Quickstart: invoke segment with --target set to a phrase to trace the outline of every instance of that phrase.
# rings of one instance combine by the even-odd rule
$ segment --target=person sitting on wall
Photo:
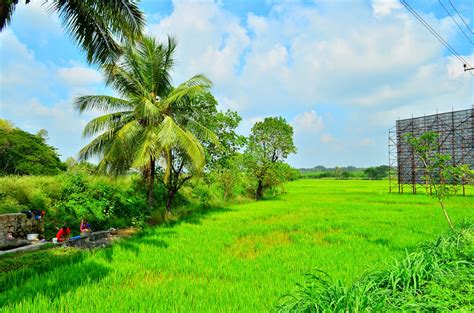
[[[80,229],[81,235],[90,235],[91,231],[92,231],[90,225],[86,219],[82,219],[84,220],[81,220]]]
[[[58,241],[58,242],[62,242],[69,239],[70,235],[70,228],[65,225],[63,227],[59,229],[58,234],[57,232],[56,237]]]

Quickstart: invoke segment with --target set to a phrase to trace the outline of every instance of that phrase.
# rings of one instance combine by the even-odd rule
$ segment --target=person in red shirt
[[[58,242],[62,242],[70,237],[70,229],[65,224],[63,227],[59,229],[58,234],[57,232],[56,237],[58,241]]]

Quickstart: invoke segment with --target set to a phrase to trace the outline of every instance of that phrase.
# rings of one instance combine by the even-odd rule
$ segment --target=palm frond
[[[192,120],[188,120],[188,127],[193,130],[192,132],[200,139],[209,141],[212,143],[217,146],[221,145],[221,144],[216,134],[208,128],[196,121]]]
[[[110,96],[102,95],[85,95],[77,97],[74,101],[74,105],[75,109],[82,113],[86,110],[97,110],[106,112],[109,111],[116,111],[124,109],[132,109],[133,105],[129,101],[122,99]]]
[[[18,2],[18,0],[2,0],[4,1],[0,1],[0,31],[1,31],[10,23],[13,13]]]
[[[148,92],[142,83],[139,76],[138,77],[131,72],[129,64],[121,62],[123,63],[110,63],[106,64],[102,67],[104,71],[106,84],[111,86],[118,91],[124,96],[130,97],[131,96],[137,97],[141,97],[148,94]]]
[[[140,38],[144,24],[144,18],[135,1],[125,0],[110,0],[106,1],[86,0],[69,0],[67,1],[52,1],[50,7],[50,11],[56,11],[61,19],[66,30],[78,43],[86,51],[88,63],[96,62],[103,63],[113,60],[121,51],[121,47],[115,38],[122,40]]]
[[[163,117],[162,111],[153,103],[148,99],[143,99],[137,106],[135,109],[135,115],[139,117],[142,122],[143,123],[147,125],[154,123],[158,123]]]
[[[183,83],[173,90],[171,92],[162,102],[162,106],[166,109],[173,105],[173,104],[178,103],[187,97],[192,97],[197,94],[203,91],[208,89],[212,86],[212,82],[209,79],[202,75],[197,75]]]
[[[133,166],[139,168],[143,168],[149,164],[150,158],[158,159],[163,150],[163,146],[160,143],[157,137],[156,129],[152,128],[149,128],[142,134],[141,138],[136,145],[134,157]]]
[[[100,135],[95,138],[88,144],[80,150],[79,155],[79,160],[86,160],[94,156],[98,156],[99,157],[103,155],[107,148],[111,146],[114,135],[114,130],[109,130]]]
[[[131,120],[132,116],[132,111],[127,111],[125,112],[118,112],[104,115],[91,120],[86,125],[84,129],[82,134],[84,138],[89,137],[106,130],[111,130],[116,131],[122,127],[125,124]]]
[[[175,123],[171,117],[168,116],[164,118],[157,137],[161,145],[169,149],[174,147],[183,151],[188,157],[194,168],[199,171],[204,166],[205,158],[203,148],[199,141],[191,132],[184,130]]]

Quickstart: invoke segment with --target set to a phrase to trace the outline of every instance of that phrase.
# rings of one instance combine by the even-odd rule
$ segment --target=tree
[[[364,170],[364,172],[369,180],[380,180],[385,178],[388,176],[389,168],[387,165],[382,165],[380,166],[374,167],[370,167]]]
[[[205,154],[206,164],[204,171],[208,173],[213,170],[217,171],[222,173],[229,164],[229,158],[235,154],[237,150],[241,147],[244,137],[235,133],[235,129],[238,125],[241,119],[237,113],[232,111],[221,112],[217,110],[217,101],[208,91],[197,94],[193,97],[183,101],[181,106],[174,113],[175,118],[179,124],[193,132],[202,145]],[[165,184],[167,191],[167,195],[166,210],[170,213],[173,199],[183,185],[198,174],[189,159],[189,156],[178,149],[173,149],[171,155],[171,170],[169,179]],[[202,126],[196,129],[195,124],[202,125],[206,125],[206,131],[202,132]]]
[[[117,61],[102,66],[106,79],[106,83],[114,88],[119,93],[120,97],[101,95],[90,95],[78,97],[75,101],[76,108],[81,112],[90,109],[97,109],[109,113],[92,120],[85,127],[83,135],[87,137],[97,136],[80,151],[80,159],[84,160],[97,155],[101,160],[98,165],[98,170],[108,172],[116,175],[124,173],[133,167],[141,171],[148,184],[148,205],[153,206],[155,177],[158,162],[164,167],[163,179],[166,186],[172,183],[174,170],[185,165],[172,163],[176,154],[185,155],[190,166],[194,171],[201,171],[205,162],[204,150],[196,135],[215,137],[207,128],[194,119],[194,114],[181,114],[189,105],[190,101],[211,87],[211,82],[204,75],[196,75],[175,88],[171,84],[170,72],[174,64],[174,56],[176,41],[169,36],[166,44],[157,43],[154,38],[144,37],[136,45],[128,44],[123,49],[123,53]]]
[[[452,230],[454,228],[444,204],[446,198],[457,191],[458,185],[469,178],[470,173],[468,165],[454,165],[450,155],[441,153],[441,147],[439,141],[439,134],[432,132],[427,132],[418,137],[413,136],[411,133],[405,134],[404,138],[411,146],[415,154],[422,163],[423,176],[426,181],[434,191],[433,195],[438,201],[448,223]]]
[[[43,2],[48,4],[48,11],[57,13],[65,29],[87,53],[87,59],[89,63],[96,62],[103,63],[110,60],[121,51],[120,42],[140,38],[145,23],[143,14],[138,7],[137,1],[127,0],[109,0],[105,1],[89,0],[52,0]],[[19,0],[4,0],[0,2],[0,31],[4,29],[9,23]],[[26,5],[32,0],[25,0]]]
[[[265,189],[271,187],[274,183],[272,177],[279,163],[283,162],[291,153],[296,153],[296,148],[293,142],[293,128],[288,124],[284,118],[280,117],[265,118],[263,122],[258,122],[252,127],[248,142],[247,148],[245,154],[250,175],[256,179],[257,186],[255,195],[257,200],[261,199]]]
[[[7,121],[0,119],[0,175],[54,175],[66,169],[64,165],[60,160],[56,149],[51,146],[47,145],[45,140],[40,136],[31,134],[15,127]]]

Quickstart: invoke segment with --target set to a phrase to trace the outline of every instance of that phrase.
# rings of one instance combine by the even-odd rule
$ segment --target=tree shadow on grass
[[[27,300],[34,300],[36,297],[41,296],[51,300],[51,301],[68,292],[73,291],[81,286],[94,284],[100,282],[109,272],[108,268],[100,264],[93,261],[87,261],[69,265],[57,267],[53,270],[45,274],[41,272],[37,274],[10,286],[5,292],[0,293],[0,308]]]
[[[200,225],[204,219],[216,214],[233,211],[232,209],[220,207],[209,207],[190,211],[179,212],[179,216],[177,220],[168,221],[160,225],[153,227],[148,227],[139,232],[131,237],[124,238],[114,243],[112,247],[107,248],[103,253],[103,258],[109,262],[113,261],[114,247],[119,247],[129,251],[135,255],[133,256],[139,256],[140,252],[140,246],[146,245],[153,246],[157,248],[166,249],[169,245],[168,243],[160,238],[164,238],[177,235],[177,232],[173,229],[177,226],[184,223]]]
[[[136,257],[138,257],[141,249],[140,246],[153,246],[157,248],[162,248],[164,249],[168,247],[168,243],[163,240],[154,238],[149,238],[145,236],[138,236],[131,238],[125,238],[116,243],[111,247],[106,248],[101,252],[104,259],[109,262],[112,262],[114,257],[114,249],[121,248],[130,252]],[[156,237],[156,235],[153,236]]]
[[[162,227],[167,228],[172,228],[184,223],[199,225],[201,224],[203,220],[211,216],[227,212],[235,211],[231,209],[224,207],[209,207],[207,208],[201,208],[196,210],[190,211],[180,212],[180,217],[176,220],[169,221],[163,224]]]
[[[83,260],[86,253],[80,249],[68,248],[65,249],[60,248],[31,252],[27,252],[20,254],[3,256],[0,260],[0,294],[6,292],[15,286],[19,285],[40,273],[43,275],[59,268],[71,266]]]

